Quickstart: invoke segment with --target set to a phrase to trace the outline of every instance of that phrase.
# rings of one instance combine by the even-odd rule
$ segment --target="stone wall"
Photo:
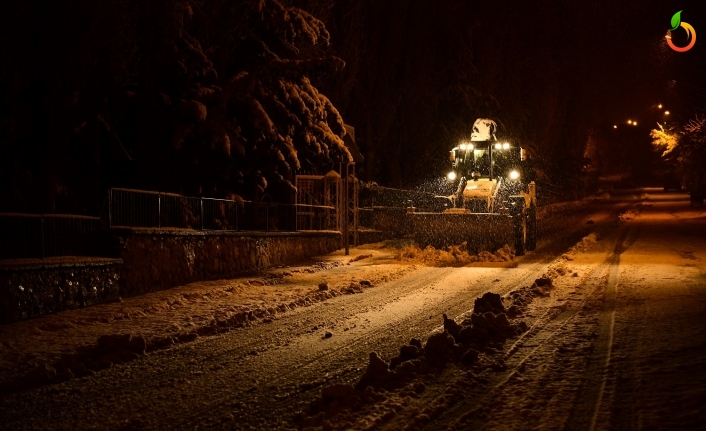
[[[69,309],[77,308],[114,299],[167,289],[195,281],[226,277],[242,271],[292,263],[314,256],[326,254],[341,248],[341,233],[332,231],[314,232],[256,232],[240,233],[158,229],[122,229],[103,232],[97,240],[102,246],[98,252],[108,258],[79,257],[65,257],[0,261],[0,323],[12,322]]]
[[[113,230],[115,257],[120,257],[124,263],[120,275],[121,296],[130,296],[166,289],[194,281],[224,277],[241,271],[291,263],[313,256],[326,254],[341,248],[341,233],[332,231],[314,232],[258,232],[238,233],[159,229]]]
[[[65,310],[77,308],[114,299],[119,296],[118,278],[122,261],[119,259],[66,257],[66,258],[30,259],[3,261],[0,265],[0,323],[7,323]]]

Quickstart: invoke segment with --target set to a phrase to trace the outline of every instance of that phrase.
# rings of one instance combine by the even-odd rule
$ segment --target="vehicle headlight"
[[[509,143],[504,143],[502,147],[505,150],[509,149],[510,147]]]
[[[455,180],[457,176],[455,172],[454,171],[450,171],[447,175],[447,179],[450,181],[454,181]]]
[[[517,180],[520,176],[519,172],[515,170],[514,170],[509,173],[509,178],[512,180]]]

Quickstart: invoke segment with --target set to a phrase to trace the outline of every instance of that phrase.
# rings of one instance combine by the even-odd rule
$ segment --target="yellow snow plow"
[[[536,190],[534,182],[527,183],[524,179],[524,152],[520,147],[507,142],[500,142],[495,139],[495,124],[492,120],[478,119],[474,125],[474,132],[470,141],[462,143],[450,151],[451,169],[446,178],[457,186],[456,192],[448,196],[438,196],[439,200],[444,198],[451,207],[441,212],[419,212],[412,206],[407,209],[407,216],[410,221],[415,240],[422,248],[429,245],[439,248],[466,243],[470,251],[494,251],[506,244],[514,247],[516,255],[523,255],[526,250],[532,250],[536,247],[537,235],[536,210]]]

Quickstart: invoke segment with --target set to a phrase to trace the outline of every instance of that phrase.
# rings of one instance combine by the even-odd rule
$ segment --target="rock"
[[[334,335],[331,332],[327,331],[326,331],[323,338],[327,339],[332,337]]]
[[[329,286],[327,282],[321,282],[320,284],[319,282],[318,288],[320,291],[324,291],[329,290]]]
[[[422,349],[422,344],[421,340],[414,338],[412,338],[409,343],[409,345],[415,346],[419,349]]]
[[[373,283],[369,280],[361,280],[360,283],[361,286],[372,287]]]

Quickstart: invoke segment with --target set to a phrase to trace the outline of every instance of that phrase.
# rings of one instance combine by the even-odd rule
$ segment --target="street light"
[[[637,126],[637,122],[635,120],[633,123],[634,126]]]
[[[670,112],[669,111],[665,111],[664,114],[666,115],[670,115]]]
[[[658,107],[660,109],[662,109],[663,105],[662,107],[662,104],[659,104]]]
[[[617,129],[617,125],[614,125],[613,128],[616,129]]]
[[[632,120],[628,120],[627,123],[628,125],[632,124]]]

